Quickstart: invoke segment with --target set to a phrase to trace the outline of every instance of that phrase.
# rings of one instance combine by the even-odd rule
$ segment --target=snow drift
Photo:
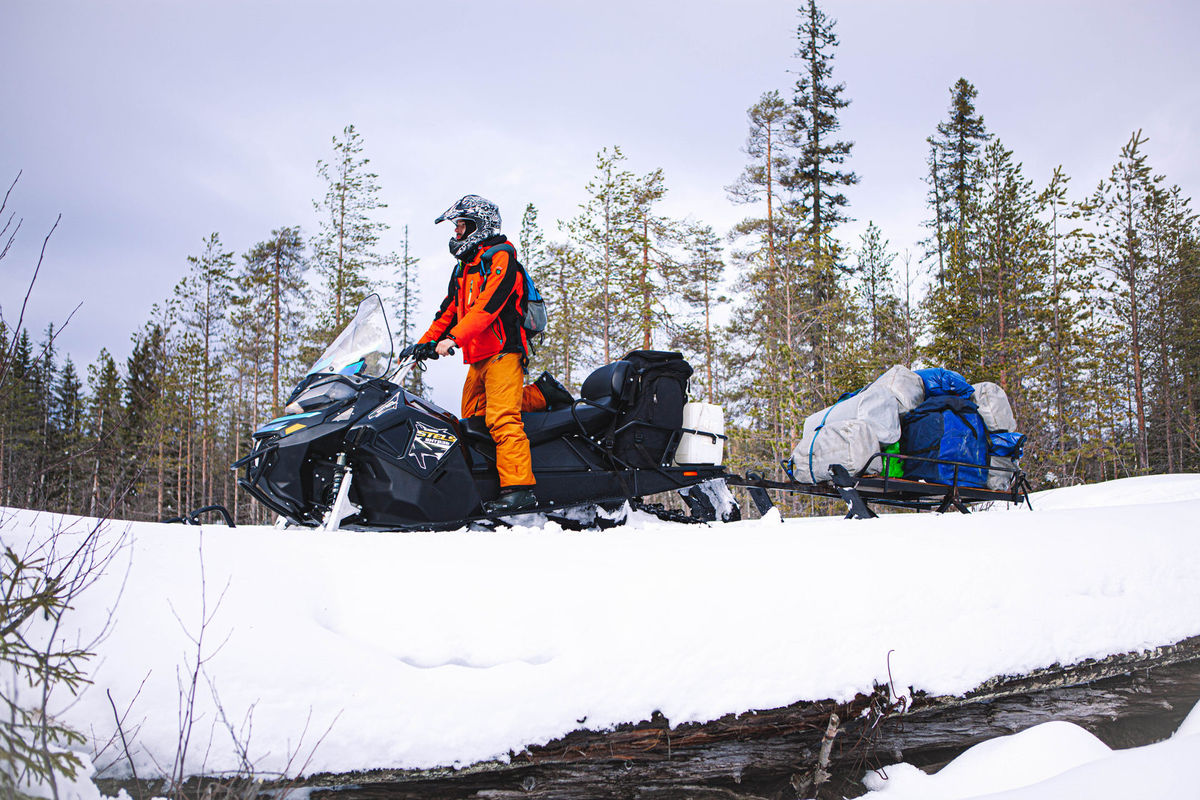
[[[145,523],[110,523],[107,536],[127,536],[125,549],[70,616],[71,636],[87,641],[113,617],[91,667],[93,682],[61,715],[101,746],[115,730],[108,693],[125,717],[139,776],[169,767],[176,752],[180,687],[199,657],[204,661],[189,772],[236,769],[233,728],[258,771],[281,771],[311,755],[305,772],[463,764],[498,757],[582,727],[601,729],[661,712],[674,724],[816,699],[848,699],[892,675],[895,685],[946,695],[967,691],[992,676],[1171,643],[1200,633],[1200,541],[1192,521],[1200,514],[1200,475],[1140,479],[1034,496],[1034,512],[898,515],[853,522],[832,518],[679,526],[634,514],[631,525],[603,532],[567,532],[553,524],[494,532],[321,534],[261,528],[187,527]],[[3,544],[19,550],[57,530],[81,531],[88,521],[23,511],[5,511],[0,526]],[[112,747],[94,760],[113,775],[129,769]]]

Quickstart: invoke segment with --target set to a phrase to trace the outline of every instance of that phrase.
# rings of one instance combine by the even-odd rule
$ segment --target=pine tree
[[[320,217],[320,231],[314,242],[314,265],[322,282],[322,300],[312,340],[316,342],[327,342],[350,321],[361,301],[370,291],[369,272],[381,263],[376,249],[380,236],[388,228],[387,224],[373,217],[376,211],[387,207],[379,198],[378,175],[369,170],[369,159],[362,156],[362,137],[351,124],[344,128],[341,139],[335,136],[332,140],[334,154],[331,161],[318,160],[317,173],[327,185],[325,197],[313,205]]]
[[[776,90],[764,94],[747,112],[750,128],[744,152],[752,159],[734,184],[726,188],[730,198],[735,202],[745,204],[765,202],[765,216],[745,218],[736,228],[737,236],[758,236],[765,253],[767,268],[775,272],[779,267],[777,232],[780,224],[778,215],[783,205],[781,179],[790,160],[786,125],[789,118],[787,105]]]
[[[983,160],[984,202],[978,213],[978,256],[976,292],[981,310],[980,330],[981,376],[995,380],[1009,392],[1018,391],[1028,374],[1028,363],[1043,315],[1047,310],[1044,279],[1049,273],[1048,253],[1050,245],[1043,222],[1038,215],[1037,194],[1008,149],[997,140],[987,145]]]
[[[637,221],[633,205],[637,180],[634,174],[621,166],[625,159],[620,147],[602,149],[597,156],[595,177],[587,184],[588,201],[580,206],[580,213],[566,225],[571,241],[595,277],[595,290],[584,299],[595,320],[597,330],[577,332],[597,338],[601,363],[613,361],[615,350],[628,348],[634,338],[636,319],[630,311],[629,298],[622,294],[623,277],[635,273],[634,262],[638,254]]]
[[[180,353],[191,371],[196,393],[194,410],[199,449],[198,462],[200,479],[197,489],[201,496],[208,496],[212,487],[213,455],[217,433],[215,416],[217,407],[221,402],[223,349],[226,321],[233,285],[233,252],[224,250],[218,233],[213,233],[204,241],[204,248],[200,256],[188,256],[189,273],[175,288],[175,300],[179,311],[184,345]],[[157,355],[165,354],[165,332],[161,325],[158,331],[150,333]]]
[[[1183,197],[1178,185],[1167,189],[1157,186],[1148,194],[1145,212],[1149,286],[1146,292],[1146,329],[1149,333],[1147,376],[1148,410],[1147,448],[1149,465],[1155,471],[1177,472],[1188,462],[1187,424],[1188,408],[1185,364],[1197,346],[1188,337],[1178,332],[1189,329],[1189,317],[1194,317],[1196,305],[1194,299],[1178,290],[1189,283],[1189,257],[1195,257],[1189,248],[1194,241],[1196,215],[1190,210],[1190,200]]]
[[[1095,397],[1093,333],[1088,328],[1094,317],[1093,310],[1098,301],[1093,259],[1088,236],[1080,225],[1082,206],[1068,199],[1069,179],[1060,167],[1056,167],[1048,184],[1037,199],[1047,235],[1048,274],[1046,283],[1047,311],[1034,358],[1036,373],[1027,394],[1042,397],[1044,405],[1042,435],[1035,456],[1045,466],[1040,479],[1057,484],[1074,483],[1082,477],[1083,465],[1094,420]]]
[[[1102,266],[1110,276],[1109,289],[1113,310],[1121,325],[1130,358],[1132,406],[1135,417],[1133,438],[1137,471],[1145,471],[1149,468],[1145,392],[1145,339],[1144,319],[1145,293],[1149,287],[1151,266],[1146,247],[1146,206],[1159,181],[1152,177],[1143,148],[1147,141],[1137,130],[1122,149],[1120,156],[1108,179],[1099,186],[1093,196],[1094,217],[1102,228],[1098,241],[1102,255]]]
[[[285,364],[292,360],[299,345],[300,309],[306,296],[303,274],[307,264],[304,254],[304,245],[299,225],[273,230],[269,238],[253,246],[243,257],[243,267],[235,283],[240,297],[238,305],[246,310],[239,318],[239,330],[245,334],[247,326],[268,345],[270,373],[268,382],[271,413],[278,413],[281,409],[283,387],[295,376],[285,371]]]
[[[410,255],[408,226],[404,225],[402,253],[390,255],[389,260],[397,276],[394,286],[396,316],[395,343],[398,350],[416,342],[420,335],[417,329],[417,315],[420,297],[419,271],[418,267],[420,259]],[[413,369],[409,373],[405,386],[407,390],[422,397],[427,396],[429,389],[424,382],[423,371],[419,369]]]
[[[728,298],[720,292],[724,276],[725,265],[721,247],[714,232],[710,226],[697,223],[689,226],[686,235],[687,255],[680,268],[678,278],[681,288],[681,298],[689,313],[683,323],[676,326],[672,346],[682,350],[693,363],[702,365],[693,376],[693,381],[701,384],[706,402],[713,403],[718,402],[720,370],[714,368],[720,352],[719,327],[714,315],[718,307],[728,302]]]
[[[672,318],[669,306],[676,283],[677,264],[669,249],[680,236],[678,223],[655,212],[655,206],[665,197],[666,189],[662,169],[656,169],[635,181],[631,203],[631,208],[634,220],[634,241],[637,251],[623,289],[632,299],[641,349],[653,349],[655,332],[671,328]]]
[[[579,303],[577,298],[586,297],[592,282],[591,267],[580,251],[567,243],[553,243],[547,247],[547,264],[543,271],[547,279],[537,284],[547,304],[549,320],[547,330],[540,343],[539,365],[559,377],[566,386],[571,387],[581,384],[587,373],[589,339],[593,338],[597,330],[596,319],[586,303]]]
[[[744,440],[738,431],[731,440],[731,458],[744,457],[748,463],[779,463],[778,443],[797,431],[797,395],[803,391],[795,382],[799,359],[795,350],[803,330],[795,242],[799,239],[796,215],[785,213],[796,205],[786,198],[787,169],[795,150],[789,128],[790,110],[777,91],[764,94],[748,111],[749,133],[744,151],[751,159],[736,182],[726,190],[735,202],[754,205],[761,212],[743,219],[730,234],[743,244],[731,254],[739,266],[738,293],[740,300],[730,327],[731,346],[724,359],[731,365],[731,380],[723,384],[723,394],[734,416],[741,416],[750,421]]]

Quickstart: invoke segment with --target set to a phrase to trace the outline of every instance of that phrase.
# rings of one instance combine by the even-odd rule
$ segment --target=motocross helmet
[[[462,220],[467,223],[467,229],[462,238],[453,235],[449,241],[449,251],[457,258],[461,260],[468,258],[478,244],[500,232],[501,218],[498,206],[479,195],[466,195],[436,219],[435,224],[448,220],[455,221]]]

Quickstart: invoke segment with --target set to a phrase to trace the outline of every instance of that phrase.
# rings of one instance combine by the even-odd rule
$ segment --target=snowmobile
[[[481,417],[462,419],[402,386],[410,371],[424,366],[416,356],[394,361],[393,344],[382,302],[373,294],[362,302],[356,315],[292,391],[282,415],[254,431],[254,450],[232,466],[246,470],[238,484],[288,524],[330,530],[341,528],[406,530],[453,529],[472,523],[507,524],[514,517],[541,514],[576,528],[617,524],[628,501],[673,519],[683,513],[642,505],[643,497],[676,489],[685,499],[691,520],[737,519],[738,509],[725,484],[726,472],[719,463],[679,464],[673,460],[682,435],[682,408],[686,398],[686,376],[692,371],[677,353],[638,351],[592,372],[582,385],[580,398],[560,407],[522,414],[536,478],[537,506],[499,518],[486,512],[486,504],[500,495],[494,444]],[[691,435],[719,436],[692,430]]]

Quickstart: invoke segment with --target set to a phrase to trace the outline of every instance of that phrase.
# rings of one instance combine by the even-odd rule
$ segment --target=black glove
[[[399,360],[404,360],[410,358],[414,358],[418,360],[427,359],[437,360],[439,356],[436,351],[436,342],[426,342],[424,343],[410,345],[403,349],[398,356]]]

